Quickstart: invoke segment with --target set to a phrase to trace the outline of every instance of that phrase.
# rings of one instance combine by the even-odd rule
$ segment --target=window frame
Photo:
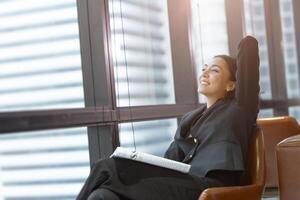
[[[190,6],[189,2],[184,2],[180,0],[168,0],[168,9],[173,69],[175,97],[175,104],[126,107],[116,107],[116,100],[112,60],[111,54],[109,24],[108,1],[92,0],[83,1],[77,0],[80,45],[82,64],[83,83],[85,102],[85,108],[23,111],[9,112],[0,112],[0,124],[4,124],[0,129],[0,134],[6,134],[27,131],[49,129],[72,127],[88,126],[88,133],[90,160],[91,164],[100,158],[106,157],[110,155],[115,147],[119,145],[118,134],[118,127],[119,123],[179,117],[198,106],[197,93],[196,77],[191,49],[189,48],[190,42],[189,34]],[[113,141],[109,144],[107,141]]]
[[[168,9],[172,56],[175,97],[175,104],[143,106],[125,107],[116,107],[116,99],[110,41],[108,5],[108,0],[77,0],[78,17],[84,93],[85,101],[85,108],[5,112],[0,112],[0,135],[25,131],[49,129],[73,127],[88,126],[88,133],[90,160],[92,165],[97,159],[109,156],[119,143],[118,134],[118,124],[124,122],[131,122],[180,117],[187,112],[199,106],[197,91],[197,74],[193,56],[191,41],[191,14],[190,1],[174,0],[168,0]],[[261,109],[274,108],[274,116],[281,115],[288,115],[288,107],[300,105],[300,98],[287,98],[287,93],[285,85],[284,69],[277,66],[283,66],[283,55],[279,47],[282,35],[280,24],[275,22],[280,19],[279,0],[266,0],[265,8],[267,35],[267,41],[270,64],[272,68],[270,76],[273,96],[271,100],[261,100]],[[243,0],[232,1],[225,0],[225,6],[227,22],[229,54],[235,56],[237,52],[237,45],[244,34],[243,15]],[[300,16],[296,9],[300,7],[300,2],[293,0],[293,4],[297,47],[300,47]],[[300,51],[298,51],[298,60],[300,63]]]

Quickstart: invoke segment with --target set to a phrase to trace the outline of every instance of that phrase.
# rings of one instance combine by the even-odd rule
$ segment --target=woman
[[[199,79],[199,92],[206,96],[208,102],[197,109],[186,114],[182,119],[176,132],[174,140],[166,152],[164,157],[174,160],[190,164],[191,168],[188,174],[128,160],[112,158],[100,160],[94,166],[88,178],[77,199],[87,199],[91,200],[100,199],[116,200],[120,199],[141,200],[193,199],[197,199],[203,190],[209,187],[239,185],[239,180],[244,170],[247,157],[247,149],[251,136],[254,131],[258,110],[259,76],[259,62],[257,41],[249,35],[239,43],[237,60],[225,55],[215,56],[210,64],[205,65]]]

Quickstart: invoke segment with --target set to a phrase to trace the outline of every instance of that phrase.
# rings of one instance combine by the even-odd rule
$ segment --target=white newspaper
[[[112,153],[111,157],[116,157],[128,159],[137,161],[149,164],[174,170],[179,171],[184,173],[188,173],[190,169],[191,166],[187,164],[168,159],[149,154],[145,153],[139,152],[121,147],[117,147],[113,154]]]

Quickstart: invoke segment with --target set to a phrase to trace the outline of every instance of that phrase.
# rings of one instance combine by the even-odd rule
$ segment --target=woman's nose
[[[206,69],[202,71],[202,75],[200,76],[204,77],[208,77],[208,70]]]

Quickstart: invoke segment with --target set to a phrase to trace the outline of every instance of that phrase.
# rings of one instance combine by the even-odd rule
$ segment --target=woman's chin
[[[201,95],[207,96],[206,95],[207,93],[205,89],[199,87],[198,89],[198,93]]]

